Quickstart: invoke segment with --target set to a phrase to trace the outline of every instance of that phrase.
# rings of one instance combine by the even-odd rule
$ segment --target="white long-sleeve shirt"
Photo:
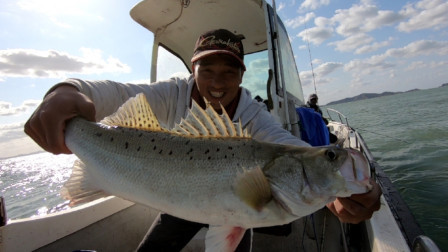
[[[175,78],[150,84],[126,84],[110,81],[87,81],[76,79],[68,79],[52,88],[50,91],[62,84],[69,84],[74,86],[81,92],[89,97],[93,101],[96,111],[96,120],[100,120],[116,111],[119,107],[131,97],[143,92],[146,96],[149,103],[153,111],[161,124],[166,127],[173,128],[176,123],[180,123],[181,118],[185,118],[188,112],[191,101],[191,93],[195,82],[193,76],[186,78]],[[267,142],[303,146],[309,146],[307,143],[292,135],[287,130],[283,129],[280,123],[264,108],[264,104],[258,102],[252,99],[250,92],[243,87],[240,98],[236,111],[232,120],[237,123],[240,118],[243,126],[255,140]]]

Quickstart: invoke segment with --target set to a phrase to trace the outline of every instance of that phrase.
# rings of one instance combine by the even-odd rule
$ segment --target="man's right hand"
[[[72,153],[65,144],[65,130],[66,122],[73,117],[80,116],[90,121],[95,121],[95,108],[93,102],[85,95],[79,92],[74,86],[68,85],[63,85],[58,87],[46,96],[40,105],[31,116],[26,123],[24,129],[26,134],[27,134],[39,145],[45,150],[54,154],[70,154]]]

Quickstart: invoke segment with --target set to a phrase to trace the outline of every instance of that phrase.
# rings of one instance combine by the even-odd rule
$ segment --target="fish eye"
[[[337,157],[337,155],[335,151],[331,149],[330,149],[326,151],[325,154],[331,161],[335,160]]]

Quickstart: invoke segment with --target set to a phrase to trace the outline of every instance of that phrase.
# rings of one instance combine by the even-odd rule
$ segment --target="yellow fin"
[[[103,191],[99,189],[95,188],[96,182],[93,177],[89,174],[88,169],[84,163],[80,160],[75,160],[72,173],[69,179],[65,182],[63,187],[60,193],[63,198],[70,201],[69,206],[75,206],[84,203],[92,201],[100,198],[110,196],[110,195]]]
[[[179,134],[186,136],[197,137],[197,136],[206,137],[229,137],[248,138],[250,137],[246,130],[242,129],[241,120],[235,125],[232,121],[223,107],[222,108],[222,115],[219,115],[207,101],[205,101],[207,105],[206,110],[202,109],[193,99],[192,103],[192,107],[184,121],[182,119],[180,124],[176,125],[173,131]]]
[[[247,131],[242,129],[241,119],[238,123],[234,124],[222,106],[222,115],[219,115],[206,100],[207,110],[202,109],[193,99],[191,108],[186,118],[181,120],[180,124],[176,124],[174,128],[169,132],[189,137],[228,137],[249,138]],[[161,127],[150,106],[144,94],[140,93],[126,101],[114,114],[103,119],[100,123],[110,126],[116,126],[151,131],[168,131]]]
[[[258,211],[261,211],[264,206],[272,199],[272,194],[270,184],[260,167],[249,170],[244,170],[243,173],[238,174],[234,186],[235,194],[240,197],[240,199],[253,208]]]
[[[113,114],[103,119],[100,123],[111,126],[119,126],[129,128],[133,128],[151,131],[163,131],[148,102],[145,95],[142,93],[140,93],[135,96],[129,99]]]

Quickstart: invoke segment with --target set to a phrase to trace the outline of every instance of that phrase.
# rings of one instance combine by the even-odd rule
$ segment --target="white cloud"
[[[300,6],[299,11],[310,10],[314,10],[322,6],[327,5],[330,3],[330,0],[304,0]]]
[[[345,52],[349,52],[353,51],[357,48],[373,41],[372,37],[365,34],[359,33],[361,34],[357,34],[350,36],[343,40],[329,43],[329,45],[334,45],[336,50],[338,51]]]
[[[304,30],[297,35],[297,36],[302,38],[303,41],[308,41],[314,44],[319,45],[326,40],[331,37],[333,33],[333,29],[332,28],[324,27],[315,27]]]
[[[375,42],[369,45],[365,45],[356,49],[355,54],[363,54],[373,52],[383,47],[389,46],[391,44],[392,38],[389,38],[389,40],[381,42]]]
[[[393,11],[384,11],[380,10],[375,6],[368,3],[363,3],[358,5],[354,5],[348,9],[342,9],[336,10],[336,14],[332,17],[332,21],[338,24],[336,28],[337,33],[343,36],[351,36],[356,34],[369,32],[377,29],[381,27],[394,24],[404,19],[404,16],[398,13],[394,13]]]
[[[323,85],[331,82],[332,79],[328,77],[330,74],[343,67],[343,64],[338,62],[327,62],[317,66],[314,70],[314,77],[318,85]],[[313,74],[311,70],[307,71],[304,71],[300,72],[300,78],[304,86],[310,85],[314,82],[313,79]]]
[[[299,16],[293,19],[288,19],[284,22],[287,27],[295,28],[306,25],[309,21],[315,17],[315,15],[313,12],[309,12],[311,13],[308,13],[304,16]]]
[[[434,41],[423,40],[419,41],[413,42],[401,48],[393,48],[388,50],[384,53],[379,55],[375,55],[365,59],[356,59],[349,62],[344,66],[344,71],[352,73],[353,79],[356,86],[360,85],[363,76],[376,74],[379,75],[387,73],[389,71],[390,75],[395,76],[395,72],[390,72],[396,65],[393,60],[404,58],[411,58],[428,55],[448,55],[448,41]],[[421,62],[416,62],[408,66],[408,70],[423,66],[430,67],[435,67],[444,66],[445,61],[435,63],[429,65],[425,65]]]
[[[448,2],[445,0],[423,0],[413,4],[409,4],[404,7],[399,13],[404,16],[409,17],[409,20],[400,23],[397,28],[399,31],[410,32],[423,29],[429,29],[440,30],[443,28],[448,27]]]
[[[20,106],[14,107],[13,107],[11,103],[3,101],[0,101],[0,116],[5,116],[16,115],[21,114],[31,109],[35,108],[40,104],[41,100],[25,100]]]
[[[385,54],[388,56],[402,58],[410,58],[423,55],[428,55],[432,54],[439,55],[448,55],[448,41],[441,41],[419,40],[421,41],[416,41],[409,44],[402,48],[394,48],[387,50]]]
[[[410,71],[423,68],[424,67],[426,67],[426,63],[422,61],[415,61],[410,64],[409,65],[406,70]]]
[[[277,12],[279,12],[283,9],[285,9],[283,8],[287,5],[285,3],[281,2],[280,2],[278,7],[277,8]]]
[[[258,95],[266,99],[266,81],[268,78],[269,63],[267,58],[258,58],[245,63],[248,70],[245,73],[243,79],[243,86],[251,90],[252,96],[254,97]]]
[[[356,83],[360,83],[360,80],[362,76],[368,75],[379,72],[379,73],[383,73],[387,70],[392,68],[396,65],[387,61],[388,56],[384,55],[375,55],[369,58],[365,59],[358,59],[352,60],[344,66],[344,71],[350,72],[356,81]]]
[[[373,41],[373,38],[368,36],[367,33],[385,26],[393,25],[405,19],[406,15],[388,10],[379,10],[378,7],[370,3],[370,1],[361,1],[361,3],[352,5],[349,9],[339,9],[335,11],[335,15],[331,18],[319,17],[315,17],[314,22],[316,26],[301,32],[298,36],[306,41],[307,37],[310,42],[318,45],[333,36],[334,32],[346,38],[346,39],[331,43],[340,51],[352,51],[364,46]],[[294,19],[290,19],[288,25],[294,28],[304,24],[307,17],[300,16]],[[369,47],[365,47],[361,51],[375,50],[384,45],[384,44],[373,44]],[[308,12],[308,19],[313,18],[315,14],[311,16]]]
[[[85,48],[81,48],[82,57],[74,56],[64,52],[59,52],[54,50],[44,51],[29,49],[16,49],[0,50],[0,75],[4,77],[34,77],[57,78],[62,78],[68,73],[92,74],[96,73],[115,72],[130,72],[130,67],[115,58],[110,57],[106,60],[102,58],[100,50]]]

